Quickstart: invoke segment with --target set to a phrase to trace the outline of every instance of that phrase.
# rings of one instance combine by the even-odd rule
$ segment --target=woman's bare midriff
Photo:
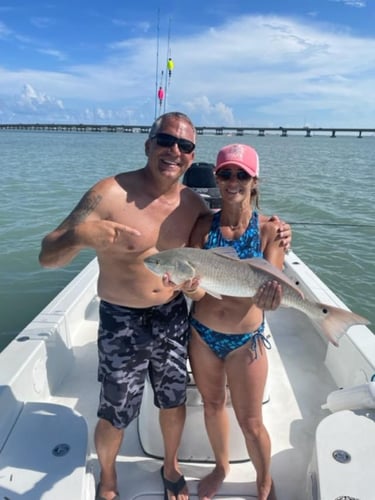
[[[194,311],[193,316],[204,325],[216,331],[223,333],[248,333],[256,330],[260,325],[263,319],[263,312],[254,305],[252,306],[251,298],[246,298],[242,299],[229,297],[224,297],[223,300],[219,301],[206,294],[202,299],[194,304]]]

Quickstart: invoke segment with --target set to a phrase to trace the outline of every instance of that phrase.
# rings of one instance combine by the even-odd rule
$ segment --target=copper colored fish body
[[[256,258],[239,260],[233,248],[223,247],[206,250],[185,247],[163,251],[147,257],[144,262],[147,268],[157,275],[162,276],[167,273],[172,281],[178,285],[194,277],[199,277],[201,286],[206,292],[219,299],[223,296],[242,297],[252,297],[263,283],[272,280],[278,281],[282,287],[282,298],[281,305],[295,308],[303,312],[312,320],[316,321],[330,342],[337,346],[340,338],[350,327],[356,324],[369,324],[368,320],[350,311],[306,299],[301,291],[284,273],[264,259]]]

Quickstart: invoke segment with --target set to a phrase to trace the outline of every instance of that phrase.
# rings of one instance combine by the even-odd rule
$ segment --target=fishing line
[[[171,18],[169,18],[168,32],[167,45],[167,50],[166,67],[167,69],[168,62],[168,58],[170,55],[170,47],[171,27]],[[166,69],[165,76],[165,91],[164,110],[164,114],[166,111],[168,93],[168,72]]]
[[[311,225],[328,226],[349,227],[353,227],[368,228],[372,227],[373,229],[375,226],[375,224],[360,224],[340,223],[335,223],[305,222],[296,221],[294,222],[287,222],[291,225]]]

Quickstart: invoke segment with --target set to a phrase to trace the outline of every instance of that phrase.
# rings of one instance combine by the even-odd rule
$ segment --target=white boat
[[[98,299],[96,289],[98,266],[95,258],[15,338],[0,354],[0,500],[94,500],[98,472],[98,463],[93,441],[99,392],[96,343],[98,320]],[[375,438],[375,336],[366,326],[354,326],[342,337],[338,348],[328,343],[321,331],[307,316],[292,308],[280,308],[267,315],[267,330],[272,346],[269,355],[269,374],[263,405],[264,418],[272,440],[272,473],[278,500],[374,500]],[[117,459],[119,489],[122,500],[157,500],[163,498],[163,487],[160,474],[163,452],[157,410],[154,406],[150,388],[147,384],[139,418],[131,424]],[[192,377],[188,386],[187,419],[179,454],[182,471],[187,481],[191,498],[197,498],[197,483],[213,466],[213,459],[204,425],[201,399]],[[229,400],[228,405],[231,421],[231,470],[216,498],[236,500],[256,498],[255,471],[247,455],[242,434],[237,424]],[[301,289],[307,298],[348,309],[343,303],[292,250],[286,257],[285,272]],[[328,401],[328,408],[321,408]]]

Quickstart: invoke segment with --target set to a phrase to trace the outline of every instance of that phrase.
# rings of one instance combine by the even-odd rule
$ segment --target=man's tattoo
[[[84,221],[89,214],[94,211],[97,206],[98,206],[102,199],[102,195],[97,194],[94,190],[89,190],[83,197],[77,205],[72,212],[63,222],[60,227],[73,227],[79,224]]]

